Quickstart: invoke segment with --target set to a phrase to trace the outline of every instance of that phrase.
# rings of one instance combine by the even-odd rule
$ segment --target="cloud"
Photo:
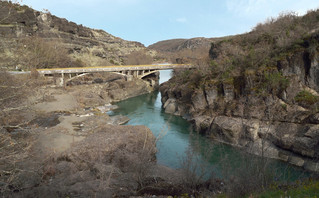
[[[178,17],[175,21],[179,23],[186,23],[187,22],[187,18],[183,17],[179,18]]]

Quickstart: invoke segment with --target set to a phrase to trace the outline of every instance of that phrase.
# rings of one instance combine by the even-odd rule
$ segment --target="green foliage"
[[[277,187],[267,190],[264,192],[254,197],[266,198],[283,197],[301,197],[318,198],[319,196],[319,183],[318,181],[312,182],[314,181],[309,181],[311,182],[303,183],[302,184],[297,186],[298,187],[292,186],[288,187],[288,189],[284,190]]]
[[[301,105],[301,106],[308,107],[318,102],[319,102],[319,97],[314,95],[308,91],[304,90],[300,92],[295,96],[295,101]]]
[[[287,107],[288,109],[287,104],[281,104],[281,107],[286,111],[287,111]]]
[[[261,96],[265,96],[270,94],[277,95],[289,86],[289,77],[283,76],[280,69],[289,66],[292,61],[303,61],[303,55],[308,55],[310,60],[319,52],[319,46],[318,33],[313,29],[319,25],[318,16],[319,18],[319,10],[314,10],[308,12],[305,16],[299,17],[296,13],[290,12],[282,14],[276,18],[272,18],[263,24],[257,25],[255,29],[249,33],[216,40],[212,43],[209,53],[210,58],[206,63],[206,68],[200,67],[204,64],[202,62],[198,68],[198,73],[193,72],[189,74],[180,74],[178,83],[190,83],[194,89],[213,80],[221,83],[234,84],[234,79],[242,76],[245,82],[241,85],[251,88],[251,92]],[[245,94],[239,91],[240,94]]]
[[[285,197],[298,198],[305,198],[303,197],[312,198],[318,198],[319,196],[319,181],[314,181],[310,180],[310,181],[300,183],[300,182],[293,185],[284,186],[278,185],[274,185],[260,193],[256,193],[248,194],[243,197],[250,198],[281,198]],[[227,194],[221,194],[216,197],[220,198],[227,198]],[[235,197],[239,197],[241,196],[237,196]]]
[[[191,71],[189,70],[184,70],[182,74],[182,78],[184,79],[188,79],[191,73]]]
[[[265,82],[264,84],[268,89],[271,93],[275,94],[279,91],[285,90],[288,86],[289,84],[289,80],[285,77],[279,72],[273,72],[271,73],[265,73],[264,76]]]
[[[216,61],[212,60],[210,62],[210,66],[211,68],[215,68],[219,65],[218,64]]]

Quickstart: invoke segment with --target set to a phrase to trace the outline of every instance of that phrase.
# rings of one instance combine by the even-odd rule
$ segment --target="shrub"
[[[5,108],[14,106],[21,101],[25,92],[26,91],[25,86],[22,81],[18,79],[11,75],[5,71],[0,70],[0,106],[3,111]]]
[[[279,72],[273,72],[271,73],[265,73],[264,76],[265,81],[264,83],[265,87],[267,87],[269,92],[273,94],[277,94],[279,92],[284,90],[288,87],[289,83],[289,80],[285,77]]]
[[[318,102],[319,102],[319,97],[314,95],[308,91],[304,90],[300,92],[295,96],[295,101],[300,104],[300,105],[305,107],[309,107],[314,104]]]
[[[150,64],[154,61],[153,60],[152,56],[149,55],[146,50],[141,50],[139,51],[134,51],[129,54],[124,62],[125,62],[126,65],[137,65]]]
[[[18,45],[19,47],[17,53],[17,57],[18,61],[23,67],[27,69],[38,68],[42,68],[65,67],[72,67],[74,66],[79,67],[83,66],[83,62],[78,60],[74,60],[68,55],[68,51],[62,45],[62,44],[55,41],[46,41],[39,37],[33,37],[31,38],[23,38],[18,40]]]
[[[319,192],[319,182],[317,181],[308,181],[310,182],[305,182],[301,184],[292,186],[288,186],[283,189],[284,188],[277,187],[270,189],[269,189],[255,197],[271,198],[274,197],[317,197]]]

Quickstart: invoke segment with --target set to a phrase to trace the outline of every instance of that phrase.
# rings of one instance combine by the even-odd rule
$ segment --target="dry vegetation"
[[[125,63],[127,65],[140,65],[151,64],[153,61],[153,57],[149,55],[148,55],[146,50],[141,50],[139,51],[134,51],[129,54],[126,58]]]
[[[190,60],[199,66],[194,70],[176,70],[172,79],[165,85],[169,95],[181,103],[185,103],[182,107],[189,108],[189,112],[197,116],[210,117],[214,119],[216,115],[240,117],[250,119],[256,115],[249,111],[254,109],[258,112],[256,118],[262,121],[267,120],[269,124],[287,119],[287,122],[294,122],[284,116],[289,106],[306,108],[308,112],[315,114],[319,112],[319,99],[315,92],[305,90],[301,87],[309,87],[318,91],[318,84],[310,86],[309,68],[312,61],[315,63],[314,70],[316,70],[316,61],[319,51],[319,10],[311,10],[306,15],[301,17],[293,13],[284,13],[274,19],[269,19],[263,24],[259,24],[249,33],[226,38],[212,43],[209,53],[202,52],[198,56],[205,54],[210,57]],[[243,164],[236,170],[239,176],[226,180],[227,192],[231,197],[247,196],[252,193],[265,190],[272,184],[278,185],[275,180],[274,171],[267,172],[268,162],[262,157],[254,166],[243,157]],[[203,102],[194,97],[198,93],[204,92],[203,97],[211,90],[216,91],[216,98],[213,105],[209,104],[203,109],[193,110],[196,102]],[[225,100],[225,91],[227,86],[231,87],[230,92],[235,96],[229,101]],[[185,51],[180,57],[190,57],[196,54]],[[238,115],[232,112],[243,107],[243,113]],[[215,136],[219,131],[207,131],[208,136],[211,132]],[[269,102],[274,100],[286,102],[281,103]],[[291,94],[284,98],[283,93]],[[261,138],[268,140],[266,136]],[[297,71],[299,67],[302,72]],[[316,156],[313,160],[317,162]],[[203,122],[199,124],[207,124]]]
[[[161,59],[175,63],[191,63],[200,61],[200,60],[208,58],[208,54],[210,47],[211,42],[217,42],[224,39],[231,38],[231,36],[227,37],[219,38],[203,38],[203,37],[187,39],[176,39],[161,41],[151,45],[147,48],[156,50],[160,53],[159,54],[158,58]]]
[[[152,49],[162,52],[166,52],[171,51],[169,52],[175,51],[179,48],[178,47],[182,45],[186,40],[187,39],[172,39],[170,40],[160,41],[156,43],[151,45],[147,48]]]
[[[12,128],[10,127],[16,128],[22,125],[19,114],[17,112],[28,107],[25,100],[30,92],[30,88],[27,80],[22,78],[18,79],[4,71],[0,71],[0,109],[1,107],[0,116],[0,131],[4,128]]]
[[[74,67],[72,66],[80,67],[84,64],[79,60],[73,60],[69,55],[68,51],[59,43],[55,41],[46,41],[45,39],[37,37],[28,37],[26,38],[22,38],[17,41],[17,48],[18,48],[16,53],[18,61],[22,68],[30,70],[34,68],[40,69],[41,68],[64,67]]]
[[[241,76],[251,80],[254,84],[254,91],[262,95],[270,93],[275,95],[280,93],[289,85],[289,79],[285,76],[280,71],[288,61],[294,58],[295,54],[301,53],[305,53],[305,58],[311,59],[319,50],[318,40],[316,36],[319,30],[319,23],[318,25],[319,13],[317,9],[309,12],[301,18],[294,13],[288,13],[282,14],[276,19],[269,19],[263,24],[257,25],[250,33],[227,38],[220,41],[213,42],[209,52],[209,58],[202,57],[205,50],[199,52],[200,60],[192,61],[200,65],[196,71],[189,73],[185,71],[176,76],[177,81],[183,82],[187,81],[195,85],[194,88],[198,88],[202,85],[220,82],[233,84],[237,77]],[[181,55],[181,57],[190,57],[196,54],[185,51],[190,55]]]
[[[127,128],[120,128],[121,136],[109,126],[99,126],[89,133],[95,133],[99,135],[91,135],[84,141],[75,145],[68,153],[58,158],[45,161],[45,165],[34,166],[39,169],[28,172],[15,165],[21,163],[23,159],[27,158],[33,143],[32,139],[22,125],[18,110],[29,107],[25,100],[32,92],[40,81],[35,71],[23,79],[10,75],[4,71],[0,71],[0,144],[1,154],[0,163],[8,163],[7,171],[0,171],[1,185],[1,193],[9,194],[30,188],[28,186],[22,189],[24,178],[35,178],[39,180],[31,187],[36,187],[50,183],[53,178],[66,177],[68,173],[61,173],[58,168],[63,163],[65,167],[70,169],[74,175],[79,172],[77,179],[82,182],[82,189],[87,190],[83,174],[87,174],[90,179],[98,181],[101,189],[105,192],[110,189],[112,185],[117,186],[116,179],[121,178],[121,173],[127,173],[125,181],[133,179],[139,186],[131,188],[139,195],[152,185],[156,187],[155,182],[150,181],[148,174],[154,161],[155,141],[146,128],[140,127],[138,131],[141,135],[134,141],[126,141],[136,138],[135,134]],[[283,14],[276,19],[271,19],[264,24],[258,25],[251,33],[213,43],[208,59],[208,48],[184,49],[168,57],[180,63],[195,62],[200,66],[195,72],[185,71],[175,71],[175,83],[190,83],[188,88],[195,89],[200,88],[204,85],[218,81],[233,83],[234,77],[243,75],[256,82],[259,94],[278,94],[288,86],[289,80],[278,71],[277,67],[278,61],[286,58],[301,50],[306,49],[311,57],[318,52],[318,43],[308,41],[313,39],[309,33],[318,31],[319,11],[311,11],[304,17],[298,17],[293,13]],[[56,43],[35,37],[21,39],[16,42],[16,49],[17,63],[24,69],[81,66],[81,62],[74,60],[68,56],[68,52]],[[262,157],[260,166],[251,167],[244,158],[244,168],[239,169],[240,177],[228,180],[228,192],[230,196],[244,195],[248,192],[257,191],[272,183],[273,176],[265,172],[266,163]],[[211,187],[215,189],[213,176],[206,184],[204,179],[205,171],[198,174],[198,168],[202,170],[201,164],[193,164],[197,159],[193,152],[189,152],[183,162],[184,168],[183,183],[176,187],[184,190],[190,194],[199,195],[202,189]],[[152,57],[141,51],[131,52],[125,63],[130,65],[149,64],[153,61]],[[295,100],[307,107],[318,101],[318,97],[302,91]],[[12,129],[22,128],[23,132],[13,135],[8,133]],[[62,188],[58,181],[56,188]],[[71,194],[62,194],[66,197]],[[206,148],[207,152],[211,150]],[[304,100],[305,96],[308,100]]]
[[[36,71],[32,71],[31,74],[17,75],[12,75],[5,71],[0,71],[0,126],[0,130],[5,129],[11,131],[17,129],[25,130],[27,124],[24,120],[25,114],[29,114],[29,109],[36,101],[36,97],[41,93],[37,93],[37,89],[41,86],[52,83],[50,80],[47,80],[42,77],[40,77]]]
[[[44,68],[63,67],[79,67],[84,66],[83,62],[70,56],[68,50],[64,48],[62,44],[57,41],[52,41],[42,38],[35,36],[30,37],[20,38],[15,39],[14,44],[10,44],[3,41],[4,46],[14,46],[14,48],[6,48],[4,51],[3,56],[11,60],[10,64],[6,66],[16,66],[15,70],[16,69],[28,70]]]
[[[168,61],[172,63],[182,64],[193,63],[197,64],[199,63],[203,63],[203,61],[204,59],[207,63],[207,59],[209,58],[208,54],[210,47],[200,47],[193,49],[185,48],[172,52],[168,51],[164,51],[158,52],[158,54],[154,59],[162,62],[164,61]]]

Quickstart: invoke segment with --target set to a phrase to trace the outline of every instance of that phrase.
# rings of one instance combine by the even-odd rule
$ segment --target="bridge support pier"
[[[61,73],[61,77],[58,83],[57,84],[58,86],[63,87],[64,85],[64,73]]]
[[[133,80],[133,76],[131,75],[126,75],[126,80],[128,81],[132,81]]]

